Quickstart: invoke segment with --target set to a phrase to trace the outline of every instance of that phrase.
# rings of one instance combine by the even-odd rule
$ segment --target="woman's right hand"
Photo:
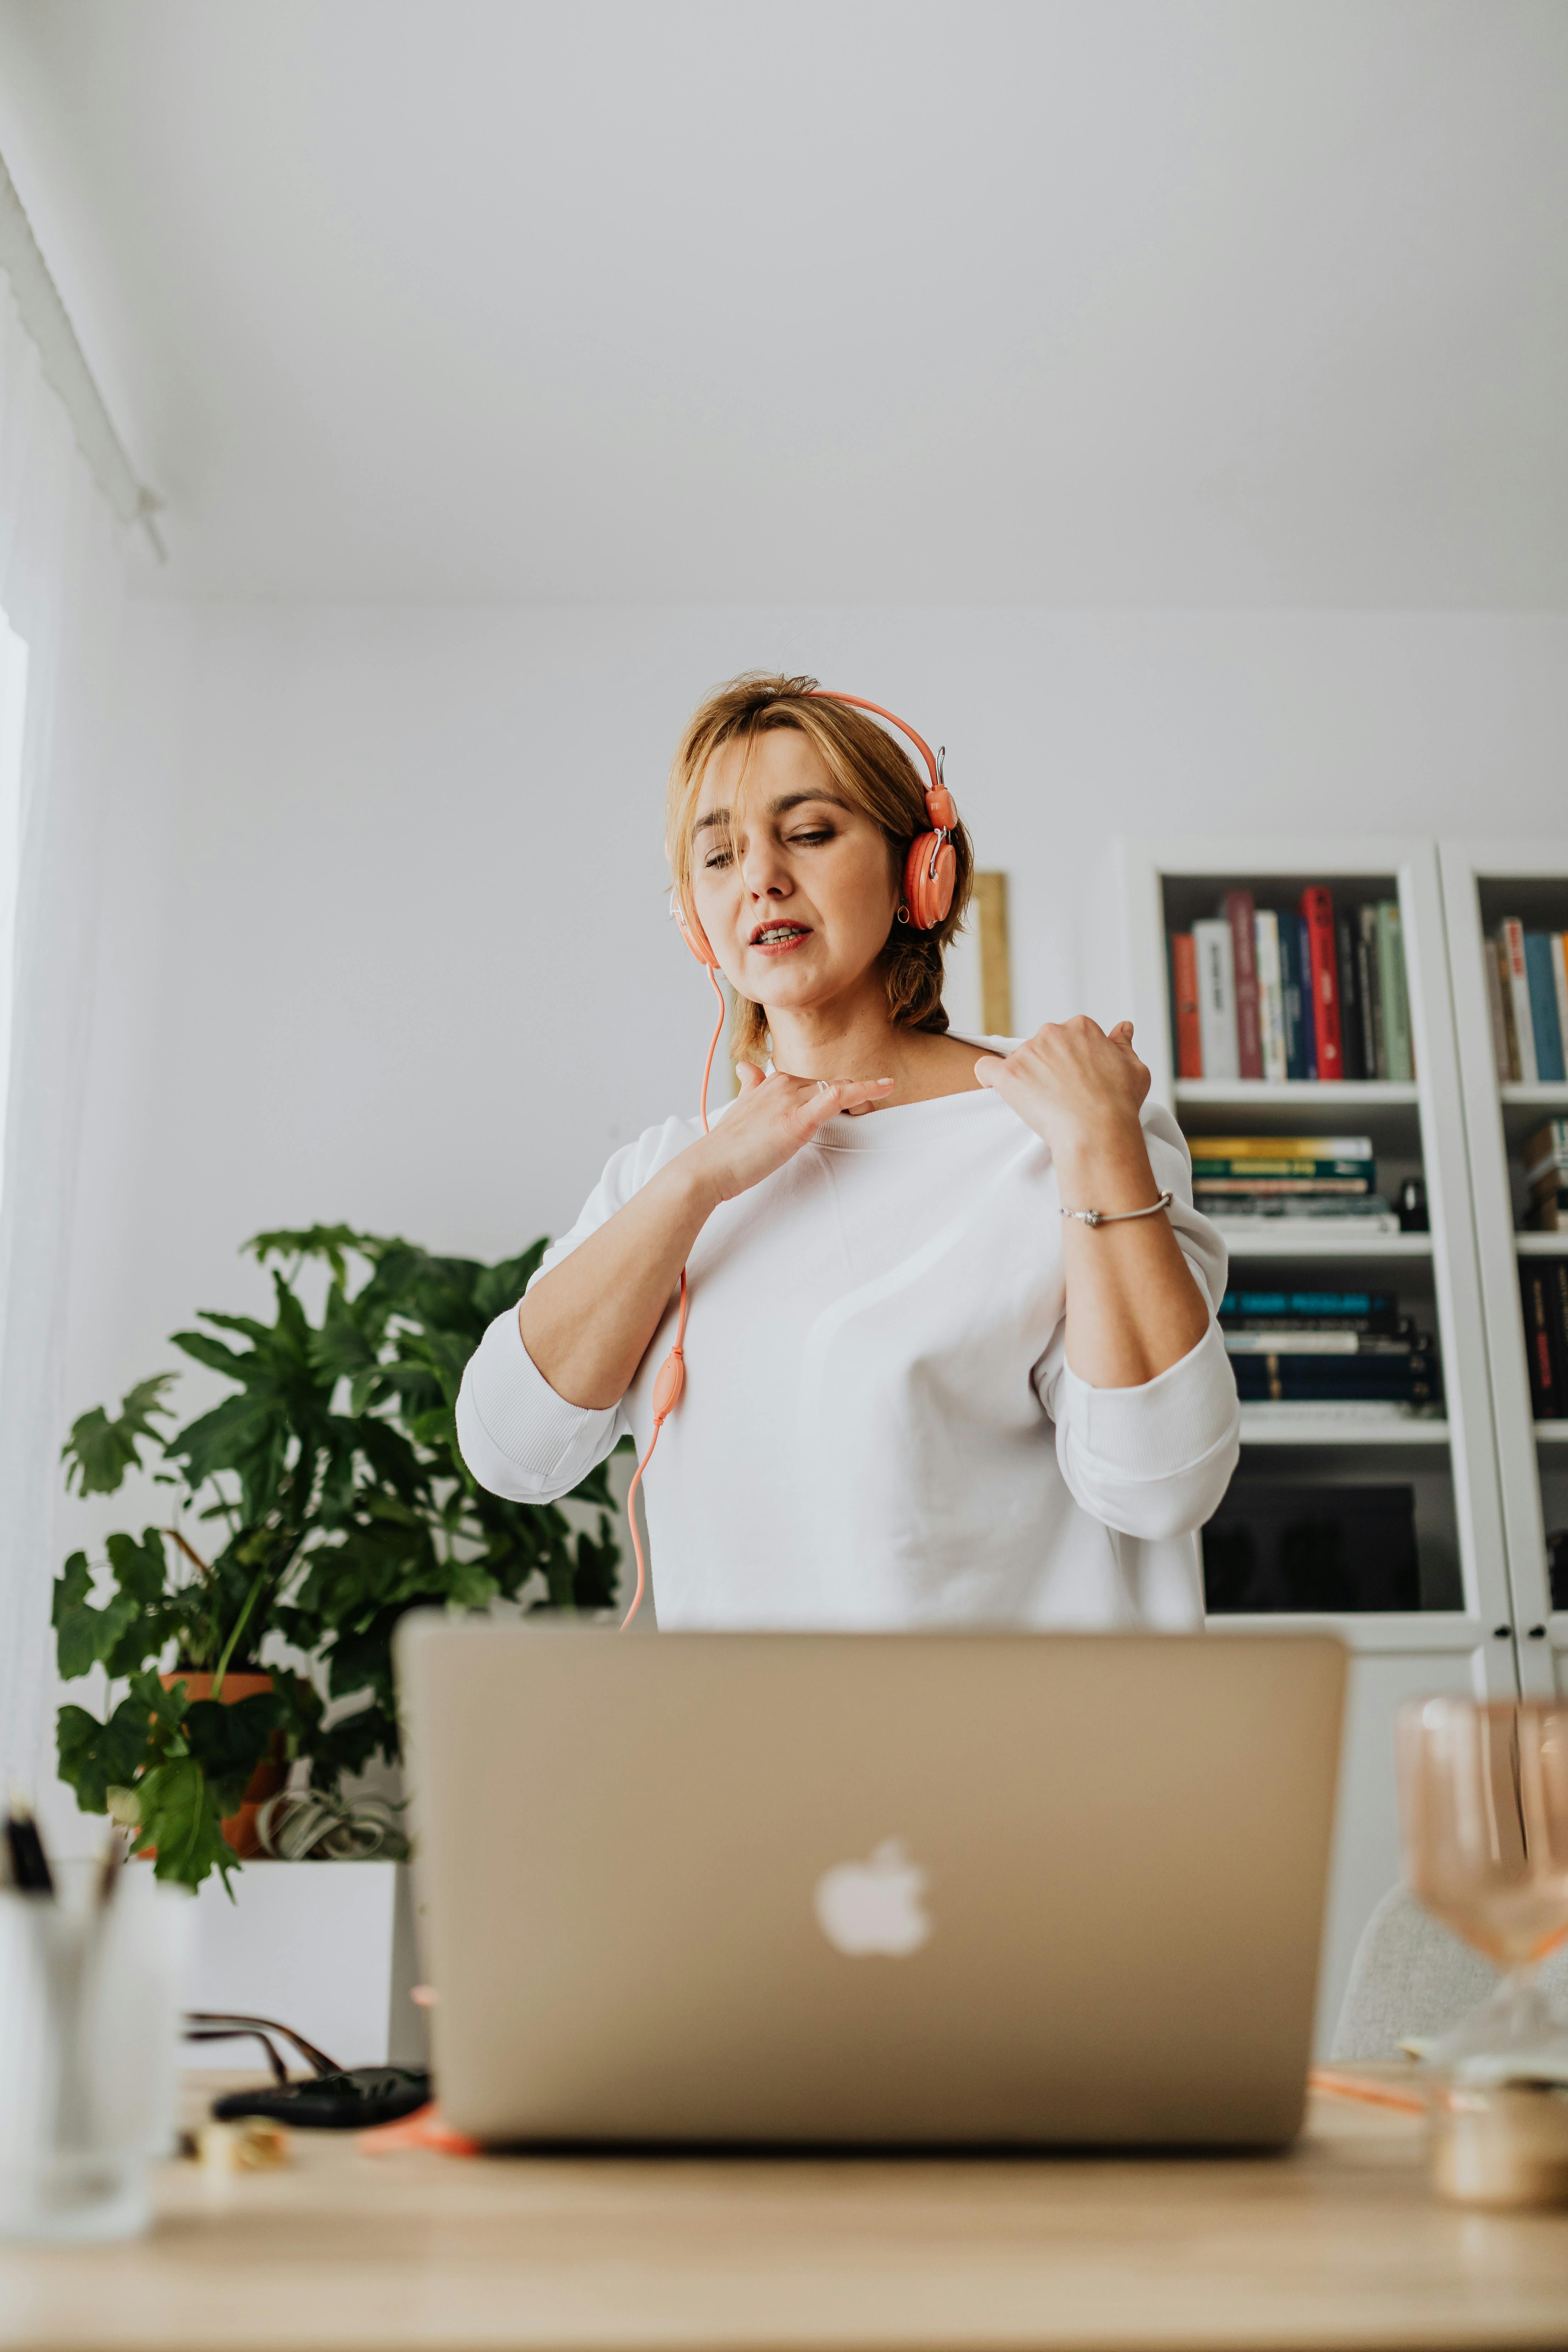
[[[730,1200],[758,1184],[810,1143],[823,1124],[834,1115],[868,1110],[889,1091],[892,1078],[835,1082],[805,1080],[776,1072],[764,1077],[753,1063],[739,1065],[740,1096],[711,1131],[689,1148],[720,1201]]]

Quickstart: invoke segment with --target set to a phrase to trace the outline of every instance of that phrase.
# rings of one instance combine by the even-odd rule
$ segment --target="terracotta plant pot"
[[[282,1755],[282,1733],[274,1733],[272,1739],[273,1753],[255,1769],[237,1811],[222,1821],[222,1836],[241,1861],[257,1857],[262,1852],[256,1826],[259,1807],[282,1790],[287,1775],[287,1764]],[[220,1704],[231,1704],[272,1689],[274,1681],[268,1672],[226,1672],[220,1695]],[[188,1702],[212,1698],[212,1674],[178,1669],[160,1675],[161,1684],[166,1690],[178,1682],[185,1683]]]

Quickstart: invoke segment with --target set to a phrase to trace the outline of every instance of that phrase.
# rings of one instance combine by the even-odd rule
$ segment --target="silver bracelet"
[[[1145,1207],[1127,1212],[1104,1212],[1093,1209],[1075,1209],[1063,1207],[1060,1213],[1063,1216],[1071,1217],[1093,1227],[1104,1223],[1150,1216],[1169,1207],[1173,1198],[1173,1192],[1163,1191],[1155,1202]]]

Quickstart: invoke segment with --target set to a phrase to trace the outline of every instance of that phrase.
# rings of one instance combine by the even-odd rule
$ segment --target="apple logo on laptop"
[[[813,1895],[817,1922],[830,1944],[847,1956],[908,1956],[928,1941],[933,1926],[921,1900],[928,1874],[910,1860],[901,1840],[895,1838],[881,1842],[866,1861],[846,1862],[827,1869],[818,1880]]]

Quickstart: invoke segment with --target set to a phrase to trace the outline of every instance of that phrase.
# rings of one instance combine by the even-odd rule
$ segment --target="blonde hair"
[[[830,698],[814,699],[817,682],[810,677],[745,673],[710,693],[687,724],[671,763],[666,803],[666,850],[678,894],[689,911],[693,908],[693,823],[707,762],[722,745],[791,727],[808,738],[847,803],[876,823],[888,841],[892,875],[899,882],[909,842],[929,829],[924,779],[901,744],[868,714]],[[895,919],[880,958],[889,1012],[894,1022],[939,1034],[948,1030],[948,1018],[942,1003],[944,948],[960,929],[973,884],[973,851],[962,823],[952,835],[956,861],[955,887],[948,914],[937,927],[924,932]],[[762,1005],[737,996],[730,1044],[731,1060],[762,1063],[767,1055],[766,1015]]]

